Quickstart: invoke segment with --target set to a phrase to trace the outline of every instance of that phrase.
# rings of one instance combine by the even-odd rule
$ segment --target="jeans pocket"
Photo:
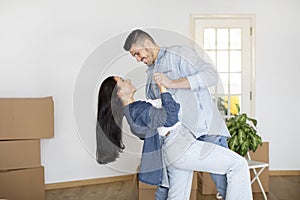
[[[201,160],[205,158],[215,149],[216,145],[212,143],[206,142],[202,142],[202,147],[198,155],[199,155],[198,159]]]
[[[173,161],[173,165],[176,165],[174,166],[179,165],[186,163],[187,157],[188,159],[188,153],[190,152],[186,151],[183,155],[179,156],[178,157],[178,158]]]

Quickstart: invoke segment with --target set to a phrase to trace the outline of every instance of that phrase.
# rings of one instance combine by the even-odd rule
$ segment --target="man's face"
[[[133,44],[129,51],[132,56],[138,61],[136,62],[142,62],[148,66],[154,63],[155,61],[154,54],[151,48],[147,47],[143,45]]]

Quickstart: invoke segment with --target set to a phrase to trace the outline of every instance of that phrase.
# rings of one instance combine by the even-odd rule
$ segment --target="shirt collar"
[[[165,47],[161,47],[160,49],[157,57],[154,64],[156,65],[156,64],[160,63],[160,61],[163,56],[166,52],[167,51]]]
[[[154,66],[160,63],[160,61],[164,54],[166,53],[167,49],[165,47],[161,47],[158,53],[158,55],[154,63],[154,64],[149,65],[146,71],[149,72],[153,71],[154,70]]]

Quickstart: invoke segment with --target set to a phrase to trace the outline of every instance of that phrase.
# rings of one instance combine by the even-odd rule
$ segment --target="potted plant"
[[[251,150],[254,152],[256,151],[257,147],[262,145],[262,139],[257,133],[257,120],[252,118],[248,117],[246,113],[240,114],[240,109],[238,99],[239,98],[235,96],[231,96],[228,102],[228,98],[224,98],[218,97],[218,108],[220,112],[226,116],[230,115],[230,117],[226,119],[226,124],[231,136],[228,140],[228,145],[230,149],[238,153],[244,157],[247,153],[247,152]]]
[[[254,152],[256,151],[257,147],[262,145],[262,138],[257,134],[257,130],[256,128],[257,124],[257,120],[252,118],[248,117],[246,113],[242,113],[244,114],[240,114],[234,115],[226,120],[226,124],[231,136],[228,140],[228,144],[230,149],[236,152],[242,156],[246,155],[248,151],[252,150]]]

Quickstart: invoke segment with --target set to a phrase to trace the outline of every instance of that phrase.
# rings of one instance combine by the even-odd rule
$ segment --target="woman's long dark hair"
[[[97,119],[96,132],[97,148],[96,157],[98,164],[104,164],[115,161],[119,156],[120,153],[125,147],[122,141],[122,130],[123,108],[122,103],[120,99],[117,95],[117,82],[114,77],[115,76],[110,76],[103,81],[100,87],[98,97],[98,106]]]

